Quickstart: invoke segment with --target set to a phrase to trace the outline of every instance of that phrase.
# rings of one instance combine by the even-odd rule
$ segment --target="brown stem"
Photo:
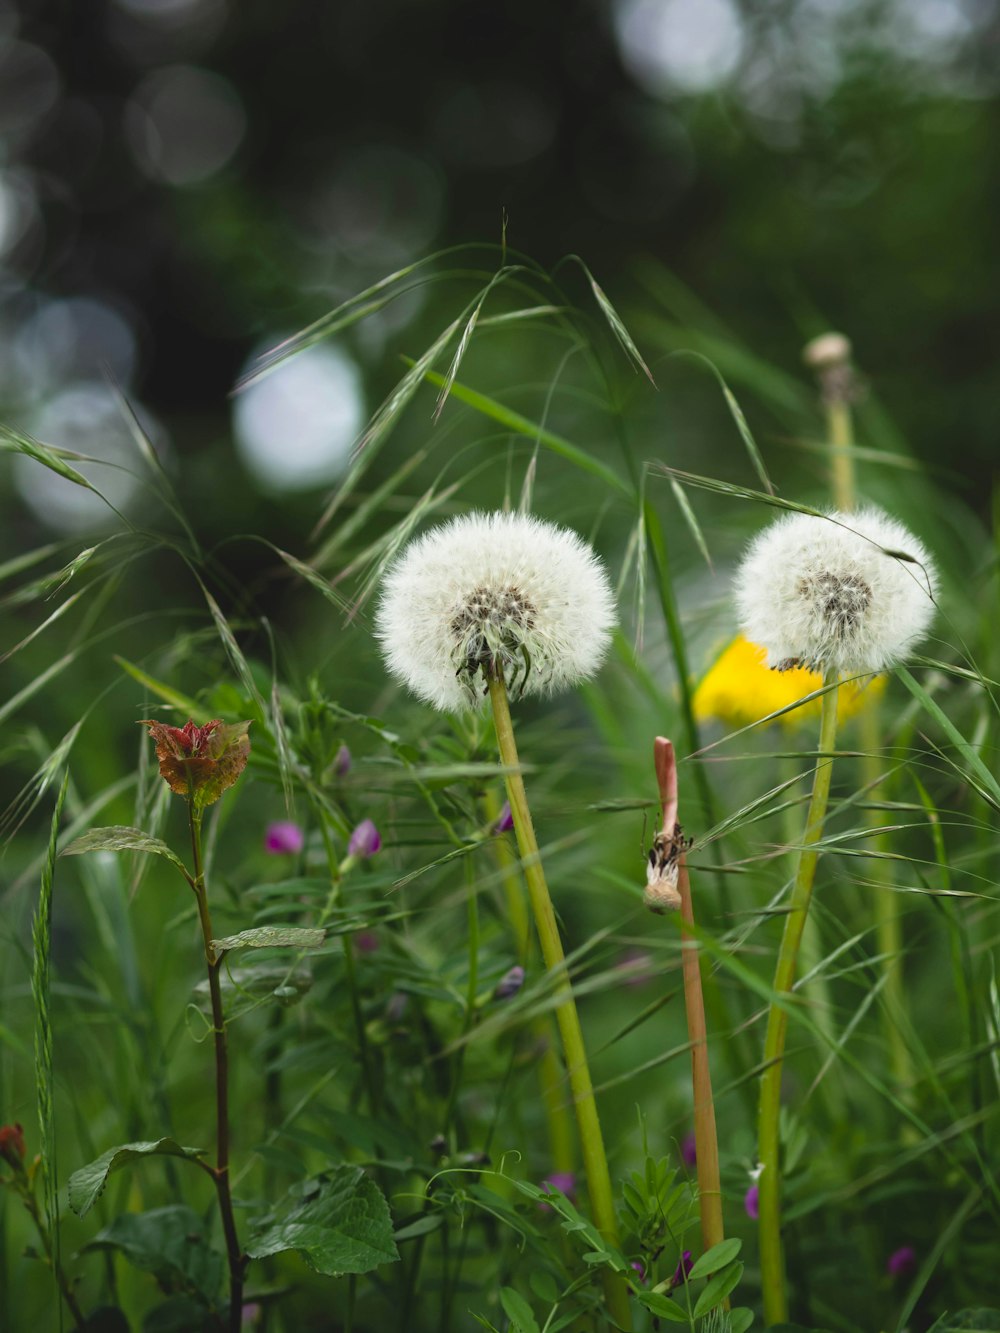
[[[724,1239],[718,1144],[710,1068],[699,950],[694,935],[694,917],[684,841],[680,838],[677,817],[678,798],[676,764],[672,742],[659,736],[654,743],[654,757],[663,814],[663,837],[678,850],[677,877],[682,925],[682,969],[688,1032],[691,1054],[696,1156],[703,1249],[707,1251]]]
[[[226,1246],[230,1279],[229,1333],[239,1333],[242,1324],[243,1282],[247,1259],[242,1253],[237,1234],[230,1187],[229,1160],[228,1061],[227,1038],[219,975],[223,956],[216,957],[212,941],[213,937],[201,851],[201,814],[190,801],[189,813],[194,871],[194,887],[203,937],[211,1001],[216,1073],[216,1166],[210,1171],[216,1186]]]

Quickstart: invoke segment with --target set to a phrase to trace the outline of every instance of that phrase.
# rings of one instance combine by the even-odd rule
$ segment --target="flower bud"
[[[292,821],[275,821],[268,826],[265,836],[265,850],[272,854],[289,854],[296,855],[301,852],[304,844],[304,835],[302,829]]]
[[[512,830],[514,828],[514,824],[510,807],[509,801],[505,801],[498,817],[492,826],[491,831],[493,835],[499,835]]]
[[[493,992],[493,999],[499,1001],[508,999],[516,995],[523,985],[525,977],[525,971],[522,965],[514,965],[504,975],[497,984]]]
[[[26,1154],[26,1146],[22,1126],[18,1123],[0,1126],[0,1157],[14,1167],[20,1169]]]
[[[364,819],[352,832],[348,845],[348,855],[358,858],[367,858],[378,852],[381,847],[381,837],[372,819]]]
[[[347,744],[341,744],[338,750],[333,763],[333,772],[337,777],[342,778],[346,776],[350,769],[352,764],[352,756]]]

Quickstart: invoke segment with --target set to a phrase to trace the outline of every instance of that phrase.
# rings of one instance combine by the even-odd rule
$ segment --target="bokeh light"
[[[258,484],[269,492],[293,492],[329,483],[341,475],[348,462],[351,448],[361,429],[365,414],[361,378],[358,368],[345,352],[329,345],[317,344],[282,364],[243,390],[234,400],[233,423],[238,452]],[[256,355],[247,364],[248,371],[256,364]]]
[[[200,185],[225,167],[236,152],[246,132],[246,118],[241,99],[231,83],[213,72],[182,64],[158,69],[140,82],[125,112],[126,134],[140,168],[153,179],[175,186]]]

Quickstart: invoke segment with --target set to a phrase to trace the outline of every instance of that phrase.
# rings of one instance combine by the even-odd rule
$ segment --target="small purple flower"
[[[304,844],[304,832],[296,823],[289,821],[277,821],[268,825],[265,836],[264,845],[267,852],[273,854],[297,854],[301,852]]]
[[[899,1248],[890,1255],[886,1263],[886,1273],[893,1278],[900,1277],[910,1272],[916,1266],[916,1250],[911,1246],[907,1245]]]
[[[508,999],[516,995],[523,985],[525,977],[525,971],[522,965],[513,965],[498,982],[493,992],[493,999],[499,1001]]]
[[[333,771],[336,776],[341,778],[347,775],[352,765],[352,758],[351,753],[346,744],[341,744],[333,762]]]
[[[676,1268],[671,1278],[671,1290],[683,1285],[693,1266],[692,1254],[690,1250],[684,1250]]]
[[[359,954],[365,955],[374,953],[380,948],[380,942],[378,936],[375,931],[358,931],[353,937],[353,941],[355,949]]]
[[[683,1164],[690,1169],[695,1167],[697,1162],[696,1136],[693,1132],[689,1132],[683,1139],[680,1146],[680,1153]]]
[[[633,988],[644,986],[653,979],[655,972],[653,958],[649,952],[634,948],[627,951],[616,964],[616,968],[622,975],[623,984]]]
[[[372,819],[364,819],[352,832],[348,845],[348,855],[359,858],[367,858],[378,852],[381,847],[381,837]]]
[[[645,1284],[646,1280],[646,1271],[644,1263],[640,1260],[631,1261],[630,1267],[637,1273],[638,1282]]]
[[[511,812],[509,801],[505,801],[500,813],[493,825],[491,830],[494,835],[498,835],[510,831],[514,828],[514,824]]]
[[[570,1172],[554,1172],[544,1179],[542,1183],[543,1187],[550,1186],[564,1194],[571,1202],[575,1203],[575,1175]],[[549,1204],[540,1201],[539,1206],[542,1211],[549,1212],[553,1210]]]
[[[744,1207],[747,1214],[752,1220],[757,1220],[759,1216],[759,1186],[755,1181],[747,1191],[744,1198]]]

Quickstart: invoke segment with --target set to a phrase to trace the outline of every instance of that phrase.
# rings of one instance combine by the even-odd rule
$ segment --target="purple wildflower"
[[[646,1279],[646,1269],[644,1263],[640,1260],[633,1260],[630,1265],[632,1269],[636,1272],[638,1279],[641,1283],[645,1283]]]
[[[680,1146],[680,1153],[683,1164],[690,1169],[695,1167],[697,1162],[696,1136],[693,1132],[689,1132],[683,1139]]]
[[[296,823],[289,821],[277,821],[268,825],[265,836],[264,845],[267,852],[271,854],[290,854],[295,855],[301,852],[304,844],[304,832]]]
[[[904,1276],[916,1266],[916,1251],[912,1246],[906,1245],[895,1250],[888,1258],[886,1265],[886,1273],[893,1278]]]
[[[498,835],[510,831],[514,828],[514,824],[509,801],[505,801],[500,813],[493,825],[491,830],[494,835]]]
[[[693,1266],[692,1254],[690,1250],[684,1250],[675,1270],[671,1278],[671,1290],[683,1285]]]
[[[365,819],[356,827],[351,835],[348,845],[348,854],[353,857],[362,858],[370,857],[379,851],[381,847],[381,837],[372,819]]]
[[[353,938],[354,947],[357,952],[363,955],[374,953],[380,948],[380,942],[378,936],[374,931],[358,931]]]
[[[498,982],[493,992],[493,1000],[505,1000],[514,996],[522,988],[525,977],[525,971],[522,965],[513,965]]]
[[[346,744],[341,744],[333,762],[333,771],[336,776],[340,778],[346,776],[350,769],[352,764],[352,758],[351,753]]]
[[[575,1175],[570,1172],[554,1172],[542,1180],[542,1186],[549,1186],[565,1195],[571,1202],[575,1203]],[[540,1202],[539,1206],[542,1211],[552,1211],[551,1206],[544,1202]]]
[[[752,1220],[757,1220],[759,1216],[759,1186],[755,1181],[748,1189],[744,1198],[744,1207],[747,1214]]]

